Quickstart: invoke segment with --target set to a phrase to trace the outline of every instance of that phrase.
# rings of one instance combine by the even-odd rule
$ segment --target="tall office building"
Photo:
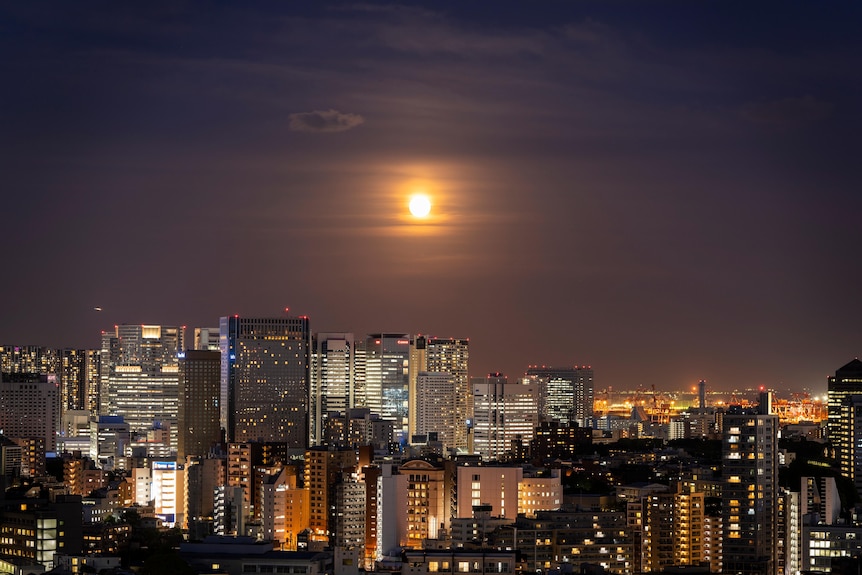
[[[176,450],[176,437],[179,384],[178,353],[184,349],[185,327],[150,325],[118,325],[112,331],[102,332],[101,383],[100,412],[105,415],[122,416],[132,432],[142,433],[160,426],[169,425],[171,429],[171,447]]]
[[[529,443],[538,424],[538,388],[533,382],[508,382],[507,377],[499,373],[492,373],[484,378],[473,378],[472,383],[474,409],[473,432],[474,452],[480,454],[486,460],[497,460],[512,450],[514,441]]]
[[[213,446],[221,442],[220,409],[219,411],[221,363],[220,352],[210,351],[188,350],[180,355],[179,362],[178,427],[178,460],[183,461],[187,455],[203,456],[210,452]]]
[[[39,438],[43,440],[46,451],[55,451],[57,432],[60,425],[60,400],[59,385],[54,374],[48,375],[17,373],[0,374],[0,433],[11,439]]]
[[[356,353],[355,339],[353,333],[320,333],[313,336],[312,341],[310,389],[310,424],[309,437],[312,445],[319,445],[323,442],[328,419],[343,414],[355,406],[354,392]]]
[[[92,415],[98,415],[99,411],[99,395],[101,388],[101,362],[101,352],[98,348],[93,350],[86,350],[86,368],[85,409]]]
[[[396,435],[400,441],[408,440],[409,363],[410,345],[409,334],[377,333],[366,336],[364,348],[364,386],[366,406],[374,413],[379,413],[382,418],[394,422]]]
[[[835,444],[840,442],[841,425],[840,423],[842,404],[849,396],[862,394],[862,361],[854,359],[837,370],[834,376],[829,377],[827,383],[828,415],[828,432],[830,440]]]
[[[455,430],[458,424],[455,406],[456,402],[456,388],[454,378],[450,373],[428,372],[419,372],[413,394],[419,399],[410,402],[416,406],[410,420],[415,420],[415,430],[411,437],[412,442],[414,436],[427,436],[431,433],[436,433],[438,440],[443,446],[444,450],[455,449]]]
[[[423,394],[417,386],[420,372],[451,374],[453,387],[452,394],[453,398],[449,447],[465,452],[468,447],[468,432],[467,423],[472,417],[473,410],[472,397],[468,373],[469,353],[469,338],[443,338],[418,335],[410,339],[408,411],[409,434],[424,433],[418,429],[418,417],[419,411],[428,396]]]
[[[60,386],[62,411],[75,410],[89,410],[95,413],[95,407],[94,402],[97,398],[100,374],[100,354],[98,350],[61,349],[57,351],[58,369],[58,377]]]
[[[761,405],[756,410],[733,407],[725,414],[723,424],[722,456],[723,460],[722,504],[724,574],[775,575],[777,568],[776,542],[778,522],[778,417],[765,413],[768,402],[761,401]]]
[[[304,449],[308,441],[309,366],[310,334],[308,317],[249,318],[233,316],[220,318],[220,329],[222,372],[221,377],[221,420],[230,441],[244,442],[255,441],[284,442],[288,447]]]
[[[101,333],[101,346],[99,353],[101,360],[99,366],[99,388],[96,397],[97,401],[96,412],[99,415],[106,415],[110,412],[109,399],[110,388],[109,383],[109,378],[111,371],[111,367],[119,358],[119,337],[117,333],[119,326],[114,326],[114,330],[103,330]]]
[[[830,438],[835,449],[840,469],[843,476],[852,481],[858,493],[862,493],[862,394],[846,396],[842,402],[839,417],[835,420],[830,421]]]
[[[540,386],[540,412],[545,420],[555,420],[565,423],[574,422],[593,415],[594,386],[593,379],[593,370],[591,366],[556,367],[532,366],[525,372],[528,378],[535,377],[537,382]]]

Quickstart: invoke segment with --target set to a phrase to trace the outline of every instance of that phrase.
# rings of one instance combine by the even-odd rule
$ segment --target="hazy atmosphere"
[[[404,332],[470,338],[472,376],[494,370],[518,377],[529,364],[591,364],[598,388],[688,388],[703,377],[715,390],[764,385],[777,389],[825,388],[825,377],[862,350],[862,325],[855,317],[862,281],[860,122],[862,5],[857,3],[631,2],[458,3],[79,3],[7,3],[0,8],[0,188],[3,196],[4,280],[0,286],[0,344],[99,347],[99,331],[120,322],[217,327],[220,315],[308,314],[313,331]],[[410,216],[408,199],[421,191],[432,201],[426,218]]]

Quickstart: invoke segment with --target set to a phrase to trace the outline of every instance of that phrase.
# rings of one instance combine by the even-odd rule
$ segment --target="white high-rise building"
[[[355,394],[354,390],[356,355],[355,339],[353,333],[318,333],[312,339],[310,390],[310,423],[309,436],[311,445],[320,445],[324,439],[326,423],[329,418],[340,414],[344,414],[355,406]]]
[[[455,379],[450,373],[428,372],[420,372],[417,377],[417,382],[415,387],[416,405],[415,419],[416,435],[426,435],[431,432],[436,432],[438,439],[447,450],[455,447],[455,429],[458,423],[455,405],[457,401]]]
[[[497,460],[512,449],[513,441],[529,443],[538,424],[538,390],[535,381],[527,379],[523,382],[508,382],[506,376],[499,373],[492,373],[484,378],[473,378],[472,383],[474,409],[473,430],[473,450],[487,460]]]
[[[398,547],[406,545],[406,540],[402,538],[401,534],[406,533],[407,522],[406,518],[408,485],[409,475],[403,475],[398,473],[394,464],[382,464],[381,472],[377,479],[377,519],[376,531],[377,535],[375,555],[378,558]]]
[[[473,414],[472,394],[468,374],[469,348],[469,340],[465,338],[445,338],[416,335],[410,341],[409,376],[409,405],[408,414],[410,435],[425,433],[418,427],[418,415],[426,398],[417,387],[419,374],[423,372],[436,373],[447,373],[452,376],[453,394],[450,440],[447,446],[466,453],[468,446],[468,429],[467,424]]]
[[[374,413],[378,413],[381,418],[395,422],[395,432],[400,441],[406,441],[408,432],[409,362],[409,352],[410,342],[408,334],[386,333],[368,334],[364,344],[364,390],[366,406]]]
[[[185,484],[184,467],[173,461],[151,461],[151,497],[153,501],[155,514],[163,521],[166,526],[172,527],[183,524],[184,518]]]
[[[0,434],[10,438],[43,438],[46,451],[55,451],[57,443],[57,435],[60,425],[60,391],[56,376],[16,373],[0,374]]]

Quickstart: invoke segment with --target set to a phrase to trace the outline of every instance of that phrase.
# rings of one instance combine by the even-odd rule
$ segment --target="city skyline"
[[[221,316],[271,317],[285,308],[309,318],[312,332],[406,333],[470,339],[470,376],[499,372],[519,378],[530,364],[594,366],[597,387],[687,389],[704,378],[711,388],[825,389],[827,376],[861,353],[862,329],[851,318],[862,273],[854,263],[862,233],[856,221],[862,202],[856,136],[860,126],[858,73],[860,6],[759,3],[549,3],[538,9],[503,1],[491,9],[457,3],[182,5],[156,2],[143,6],[16,3],[1,8],[4,90],[0,97],[0,157],[10,280],[0,286],[2,344],[98,349],[100,332],[116,324],[214,326]],[[423,191],[432,201],[427,218],[409,216],[409,197]]]

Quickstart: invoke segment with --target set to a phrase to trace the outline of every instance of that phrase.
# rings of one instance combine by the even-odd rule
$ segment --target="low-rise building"
[[[85,573],[96,573],[119,568],[121,564],[120,557],[116,556],[71,555],[57,553],[55,556],[54,564],[56,569],[64,570],[74,575]]]
[[[491,542],[494,547],[519,550],[526,565],[526,570],[533,572],[556,568],[570,563],[578,570],[582,564],[597,564],[612,573],[628,574],[632,572],[635,550],[629,530],[626,524],[626,513],[613,511],[545,511],[537,513],[535,519],[519,516],[514,524],[497,529]]]
[[[180,548],[180,557],[192,566],[198,573],[205,574],[214,573],[232,575],[247,575],[251,573],[285,573],[307,575],[333,575],[333,554],[326,552],[292,551],[275,551],[271,542],[256,542],[252,537],[237,537],[209,536],[201,543],[181,543]]]
[[[77,496],[58,495],[54,502],[43,499],[5,500],[0,507],[0,559],[12,560],[20,565],[40,565],[47,569],[53,568],[54,552],[80,554],[82,550],[82,509],[81,498]]]
[[[457,549],[453,550],[408,550],[404,553],[401,571],[401,575],[426,575],[434,573],[438,574],[479,573],[486,574],[497,573],[514,574],[517,570],[517,552],[513,551]]]

